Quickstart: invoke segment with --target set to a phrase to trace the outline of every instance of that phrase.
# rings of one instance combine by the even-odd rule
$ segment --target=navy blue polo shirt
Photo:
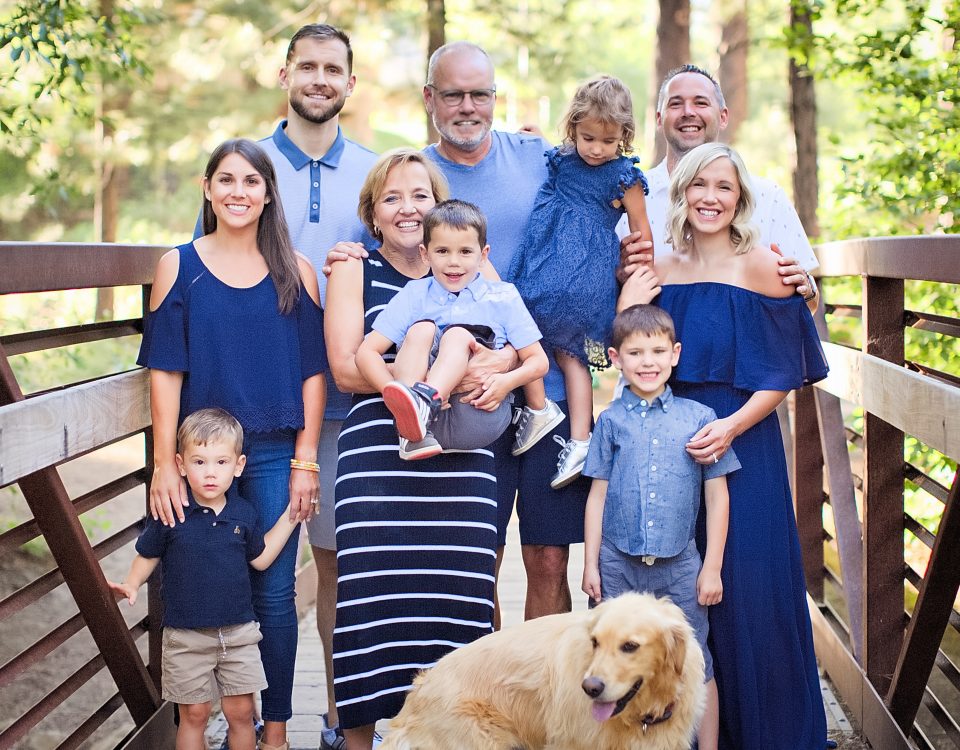
[[[228,491],[226,504],[219,514],[196,503],[188,488],[189,506],[184,509],[185,520],[171,528],[149,517],[146,527],[136,543],[136,551],[145,558],[160,558],[163,572],[162,593],[165,604],[163,626],[182,628],[222,627],[254,621],[249,563],[264,551],[264,535],[255,507],[232,489]]]

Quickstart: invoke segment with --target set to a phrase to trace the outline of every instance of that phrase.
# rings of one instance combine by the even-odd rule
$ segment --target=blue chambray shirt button
[[[656,497],[656,493],[655,492],[651,492],[650,491],[649,496],[651,499]]]
[[[640,405],[645,407],[646,406],[648,405],[646,401],[645,400],[641,400],[640,403]]]
[[[317,167],[319,162],[315,161],[311,163],[313,167]]]
[[[319,182],[313,182],[313,187],[319,187]]]
[[[657,470],[657,466],[655,465],[651,465],[651,471],[655,471]]]
[[[652,442],[654,445],[658,445],[659,443],[658,439],[654,438],[652,441]]]
[[[317,203],[313,203],[315,204],[312,204],[312,208],[316,209],[318,208],[318,204]]]
[[[648,414],[644,411],[645,412],[641,412],[641,418],[645,418],[647,415]]]
[[[653,527],[654,523],[653,521],[648,521],[648,527]]]

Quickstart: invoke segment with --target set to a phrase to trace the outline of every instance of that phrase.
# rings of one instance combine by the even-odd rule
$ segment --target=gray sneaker
[[[551,480],[550,484],[553,489],[561,489],[576,480],[582,473],[589,448],[591,433],[586,440],[582,441],[571,439],[566,442],[559,454],[558,470]]]
[[[557,404],[551,400],[546,399],[544,408],[538,412],[526,406],[521,411],[515,437],[511,451],[513,456],[518,456],[531,448],[565,419],[565,415]]]
[[[329,728],[327,714],[323,713],[322,720],[321,739],[318,750],[343,750],[346,746],[346,741],[339,724]],[[375,730],[372,744],[373,748],[377,748],[383,741],[383,737]]]
[[[421,441],[410,441],[401,437],[399,440],[399,457],[403,460],[409,461],[430,458],[442,452],[442,448],[429,430]]]
[[[414,442],[422,441],[431,422],[440,411],[441,401],[436,389],[420,381],[410,387],[398,381],[391,381],[384,386],[382,393],[386,405],[394,417],[397,430],[401,437]]]

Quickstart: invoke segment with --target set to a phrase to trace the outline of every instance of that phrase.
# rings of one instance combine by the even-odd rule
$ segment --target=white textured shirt
[[[751,221],[760,229],[760,244],[767,246],[776,243],[784,257],[795,258],[805,270],[811,271],[819,265],[796,211],[782,188],[773,181],[751,175],[751,183],[756,205]],[[655,256],[662,256],[672,252],[673,248],[666,240],[666,215],[669,202],[669,177],[665,158],[660,164],[644,173],[648,181],[649,193],[646,197],[646,209],[653,236]],[[617,235],[622,238],[630,233],[625,214],[617,226]]]

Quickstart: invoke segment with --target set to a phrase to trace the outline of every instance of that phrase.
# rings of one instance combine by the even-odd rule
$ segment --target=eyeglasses
[[[432,84],[427,84],[427,86],[437,92],[437,95],[444,104],[450,107],[459,106],[463,101],[466,96],[469,96],[473,104],[477,106],[485,106],[491,103],[495,99],[496,88],[475,90],[471,91],[454,90],[442,91]]]

